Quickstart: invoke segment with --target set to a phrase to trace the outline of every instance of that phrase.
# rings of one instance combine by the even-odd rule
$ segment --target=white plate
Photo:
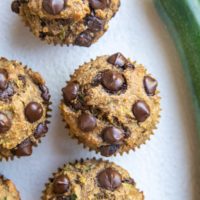
[[[121,7],[115,18],[111,21],[109,31],[99,41],[90,48],[49,46],[34,37],[23,25],[19,17],[10,11],[10,6],[11,0],[0,0],[0,55],[12,59],[16,59],[21,61],[42,74],[46,80],[52,94],[53,108],[53,115],[49,133],[43,140],[42,144],[36,149],[31,157],[18,159],[13,161],[0,163],[0,173],[13,180],[16,184],[21,193],[22,200],[39,200],[45,183],[54,170],[66,162],[81,158],[98,156],[85,150],[73,140],[69,138],[62,122],[58,108],[61,96],[61,90],[69,76],[78,66],[84,62],[96,57],[97,55],[110,54],[119,51],[132,59],[144,64],[148,69],[158,80],[162,98],[162,117],[158,129],[155,134],[149,142],[138,150],[122,157],[110,158],[114,161],[128,170],[137,182],[138,188],[144,191],[147,200],[200,200],[200,188],[199,163],[197,158],[198,145],[192,108],[189,95],[177,53],[171,40],[155,11],[152,3],[148,0],[122,0]]]

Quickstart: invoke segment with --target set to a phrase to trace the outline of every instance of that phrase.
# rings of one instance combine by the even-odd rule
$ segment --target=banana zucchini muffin
[[[45,190],[43,194],[42,200],[144,200],[143,193],[136,189],[134,180],[130,177],[127,171],[116,165],[107,161],[99,160],[91,159],[93,160],[81,160],[80,162],[70,163],[65,165],[55,173],[46,186]]]
[[[46,41],[47,43],[72,45],[76,45],[88,47],[95,42],[106,32],[108,28],[108,24],[110,20],[115,14],[118,10],[120,4],[120,0],[36,0],[14,0],[12,4],[12,11],[19,14],[22,18],[25,23],[30,29],[36,37]]]
[[[62,90],[63,94],[63,99],[60,106],[64,121],[65,121],[69,130],[69,134],[90,149],[100,153],[104,156],[110,156],[119,153],[127,152],[131,149],[134,149],[144,143],[149,139],[158,122],[160,115],[160,97],[158,96],[157,81],[149,74],[143,66],[126,58],[121,53],[117,53],[111,56],[102,56],[83,65],[71,76],[71,79]]]
[[[0,160],[5,159],[11,158],[11,159],[15,156],[19,157],[26,156],[30,156],[32,153],[32,146],[36,146],[40,142],[40,138],[45,135],[48,130],[47,125],[50,122],[46,119],[50,116],[48,114],[50,102],[49,103],[50,97],[48,88],[45,86],[45,82],[39,73],[34,72],[16,61],[10,61],[4,58],[0,58]]]
[[[12,181],[7,179],[4,179],[4,177],[0,175],[0,200],[20,200],[20,196],[19,193],[16,188]]]

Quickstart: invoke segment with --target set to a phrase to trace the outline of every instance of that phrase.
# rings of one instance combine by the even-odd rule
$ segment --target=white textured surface
[[[0,172],[15,182],[21,193],[22,200],[39,200],[44,184],[53,171],[59,166],[68,161],[73,161],[82,157],[92,157],[96,155],[85,150],[73,140],[68,137],[60,116],[58,106],[61,96],[61,89],[75,68],[84,62],[96,57],[98,55],[109,54],[120,51],[130,58],[146,65],[148,69],[158,80],[162,98],[162,117],[157,131],[150,141],[140,149],[127,155],[110,159],[127,169],[135,179],[139,188],[144,191],[147,200],[200,200],[200,177],[198,172],[200,163],[197,156],[198,147],[192,109],[189,96],[177,54],[172,42],[156,14],[151,1],[145,0],[122,0],[122,4],[119,12],[110,24],[110,29],[100,41],[90,48],[49,46],[41,42],[33,36],[23,25],[18,16],[10,12],[10,4],[11,0],[0,0],[0,56],[4,56],[10,59],[16,59],[21,61],[42,74],[46,80],[52,94],[53,108],[53,115],[49,133],[42,143],[34,152],[32,156],[27,158],[17,159],[13,161],[0,163]]]

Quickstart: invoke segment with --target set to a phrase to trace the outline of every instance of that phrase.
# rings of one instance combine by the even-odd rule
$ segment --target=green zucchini
[[[195,110],[199,137],[200,139],[200,0],[154,0],[155,6],[159,14],[166,25],[173,38],[180,56],[189,85],[195,106]]]

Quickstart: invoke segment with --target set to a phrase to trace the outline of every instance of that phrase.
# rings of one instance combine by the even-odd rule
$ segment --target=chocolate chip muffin
[[[50,103],[50,97],[48,88],[45,86],[45,82],[39,73],[34,72],[16,61],[10,61],[4,58],[0,58],[0,160],[5,159],[11,158],[11,159],[15,156],[19,157],[24,156],[30,156],[32,153],[32,147],[37,145],[40,141],[40,138],[45,135],[48,130],[47,124],[50,122],[46,119],[49,117],[48,112],[50,111],[49,107]]]
[[[80,162],[70,163],[65,165],[55,173],[48,184],[46,184],[46,188],[43,194],[42,200],[105,200],[143,200],[144,198],[143,193],[136,189],[134,180],[130,177],[127,171],[116,165],[107,161],[99,160],[91,159],[93,160],[81,160]]]
[[[12,10],[16,13],[20,14],[23,20],[33,33],[37,37],[49,43],[57,44],[76,45],[87,47],[96,42],[107,30],[110,19],[114,16],[118,9],[120,4],[120,0],[36,0],[15,0],[12,4]]]
[[[16,188],[12,181],[4,178],[4,177],[0,175],[0,200],[20,200],[20,196],[19,193]]]
[[[134,149],[144,143],[149,139],[159,120],[160,106],[160,97],[158,96],[157,81],[149,74],[143,66],[126,58],[121,53],[117,53],[111,56],[102,56],[83,65],[71,76],[71,79],[62,90],[63,94],[63,99],[60,106],[64,121],[65,121],[69,130],[69,134],[90,149],[101,153],[101,155],[106,156],[116,155],[118,153],[128,152],[130,149]]]

